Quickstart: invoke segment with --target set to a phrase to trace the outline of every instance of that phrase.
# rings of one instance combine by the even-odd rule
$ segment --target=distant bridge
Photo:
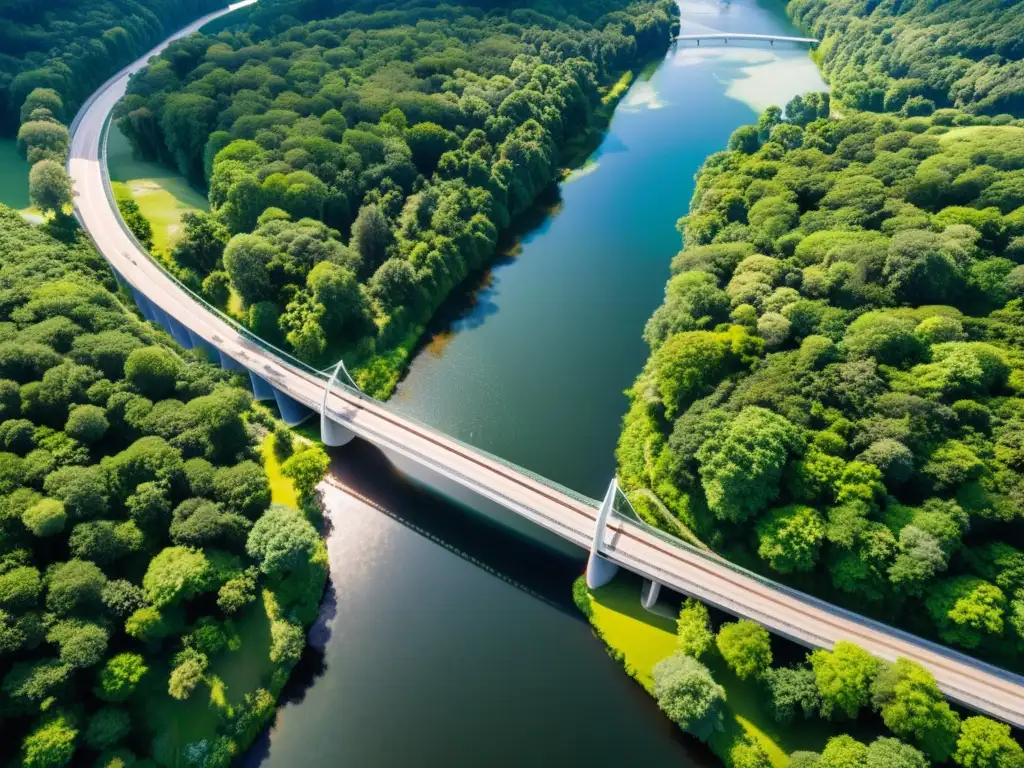
[[[727,44],[731,40],[749,40],[768,41],[773,46],[775,42],[800,43],[813,45],[818,44],[821,40],[814,38],[762,34],[715,32],[708,32],[704,33],[684,34],[674,37],[674,41],[694,40],[699,47],[701,40],[720,40]]]

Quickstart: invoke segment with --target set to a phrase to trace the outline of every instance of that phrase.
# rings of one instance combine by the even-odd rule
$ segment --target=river
[[[582,560],[558,553],[424,489],[395,473],[378,451],[358,441],[336,452],[333,474],[389,513],[351,502],[333,516],[330,633],[321,653],[309,653],[271,730],[246,762],[271,766],[521,766],[718,765],[716,760],[662,717],[649,697],[622,672],[571,606],[569,592]],[[671,257],[680,249],[676,221],[686,211],[696,172],[706,155],[723,148],[735,127],[754,121],[758,110],[824,84],[804,48],[735,44],[673,47],[659,65],[637,80],[618,107],[605,138],[589,163],[560,186],[547,217],[522,238],[514,254],[449,303],[391,403],[398,410],[591,496],[601,496],[614,471],[614,448],[627,402],[623,394],[645,361],[642,326],[660,301]],[[682,33],[719,30],[795,35],[780,2],[741,0],[729,3],[681,2]]]

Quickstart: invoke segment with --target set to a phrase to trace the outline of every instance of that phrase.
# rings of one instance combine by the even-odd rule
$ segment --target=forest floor
[[[187,211],[210,210],[205,193],[192,187],[186,179],[161,164],[139,160],[133,157],[130,144],[116,126],[111,126],[108,141],[108,170],[116,199],[135,199],[143,216],[152,224],[154,251],[161,254],[168,254],[179,236],[182,215]]]
[[[673,619],[645,610],[640,603],[640,579],[630,574],[621,574],[608,584],[590,592],[592,615],[590,621],[612,652],[620,655],[627,673],[652,694],[653,688],[653,666],[676,651],[676,623]],[[730,670],[713,646],[700,660],[710,669],[715,680],[725,689],[727,696],[725,730],[710,740],[711,749],[719,756],[727,755],[730,747],[745,735],[758,741],[768,754],[775,768],[784,768],[789,764],[788,755],[797,750],[820,751],[831,736],[843,731],[824,720],[797,721],[787,726],[780,726],[764,708],[758,682],[751,680],[741,680]],[[678,606],[672,605],[671,612],[678,611]]]

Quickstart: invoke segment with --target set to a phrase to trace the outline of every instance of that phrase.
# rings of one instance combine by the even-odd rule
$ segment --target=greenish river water
[[[269,734],[248,757],[248,764],[275,766],[717,766],[703,746],[681,734],[612,660],[570,603],[570,585],[583,568],[580,556],[558,553],[397,474],[375,448],[357,441],[336,452],[334,474],[385,509],[345,508],[332,531],[332,581],[322,653],[309,653]],[[497,266],[448,306],[392,401],[395,409],[592,496],[600,497],[614,470],[614,452],[627,389],[647,356],[640,332],[661,298],[671,258],[680,249],[676,220],[687,211],[695,173],[707,155],[724,148],[730,133],[771,103],[783,104],[794,94],[823,88],[819,74],[802,47],[733,44],[676,47],[624,97],[592,162],[560,186],[552,213],[523,237],[515,257]],[[719,4],[688,0],[681,3],[683,33],[718,30],[794,35],[780,2],[745,0]]]
[[[17,150],[15,140],[0,138],[0,203],[7,205],[15,209],[23,209],[30,206],[28,191],[28,166]]]

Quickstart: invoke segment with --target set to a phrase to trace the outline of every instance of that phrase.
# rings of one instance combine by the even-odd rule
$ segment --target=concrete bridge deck
[[[105,172],[105,128],[110,112],[126,90],[128,74],[145,66],[148,54],[107,83],[84,107],[75,121],[69,168],[76,192],[75,211],[81,224],[122,281],[130,287],[145,317],[163,326],[184,346],[200,346],[225,366],[248,372],[257,397],[274,399],[287,419],[296,422],[313,412],[322,414],[325,442],[341,444],[356,434],[393,455],[411,460],[512,511],[586,550],[595,540],[600,562],[619,565],[658,583],[760,623],[779,634],[809,647],[831,648],[837,640],[851,640],[885,660],[908,656],[930,669],[944,693],[956,702],[1024,728],[1024,678],[846,611],[739,569],[718,557],[665,537],[612,513],[606,526],[598,526],[599,503],[558,487],[432,429],[391,413],[384,405],[328,380],[323,374],[266,345],[191,294],[152,261],[126,230],[117,212]],[[228,9],[187,27],[178,36],[192,31]]]
[[[708,32],[704,33],[693,33],[676,35],[673,41],[695,41],[699,44],[701,40],[721,40],[727,43],[731,40],[747,40],[775,42],[800,43],[814,45],[821,41],[815,38],[764,34],[717,32]]]

